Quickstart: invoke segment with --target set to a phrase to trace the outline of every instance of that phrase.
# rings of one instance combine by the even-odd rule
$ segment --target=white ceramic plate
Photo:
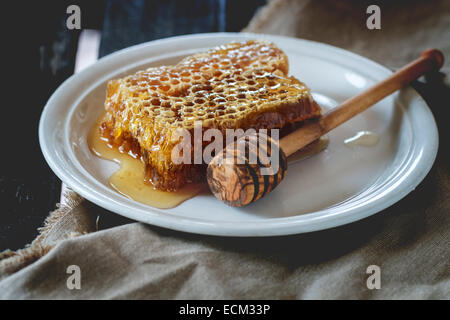
[[[308,232],[338,226],[367,217],[386,208],[405,196],[417,186],[431,168],[438,149],[438,135],[434,118],[422,98],[411,88],[407,88],[387,98],[330,133],[330,145],[325,151],[311,158],[290,165],[286,178],[271,194],[253,204],[243,208],[230,208],[210,195],[201,195],[187,201],[175,208],[167,210],[156,209],[131,200],[114,191],[107,183],[108,178],[117,168],[117,164],[97,158],[88,149],[86,138],[89,129],[103,110],[106,82],[110,79],[122,76],[146,67],[175,63],[187,55],[235,40],[239,41],[251,38],[265,38],[276,43],[289,57],[290,73],[306,83],[313,91],[316,99],[322,106],[330,108],[390,75],[391,71],[375,62],[341,49],[314,42],[286,37],[235,33],[216,33],[184,36],[154,41],[125,49],[101,59],[92,66],[68,79],[55,92],[46,105],[40,121],[39,135],[42,151],[49,165],[60,179],[85,198],[113,212],[146,223],[187,232],[231,236],[261,236],[282,235]],[[378,134],[381,141],[374,147],[349,148],[343,141],[361,130],[369,130]]]

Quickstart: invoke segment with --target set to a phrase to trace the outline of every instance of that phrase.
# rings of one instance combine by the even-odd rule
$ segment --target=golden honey
[[[96,155],[104,159],[113,161],[119,164],[120,168],[108,180],[111,187],[123,195],[138,202],[157,208],[166,209],[175,207],[200,193],[208,190],[206,184],[189,184],[180,189],[175,192],[169,192],[157,190],[150,184],[146,183],[144,178],[145,170],[145,166],[142,160],[137,156],[131,152],[121,152],[119,147],[115,147],[108,143],[108,140],[101,135],[101,124],[105,119],[103,114],[90,131],[88,138],[88,144],[91,151]]]

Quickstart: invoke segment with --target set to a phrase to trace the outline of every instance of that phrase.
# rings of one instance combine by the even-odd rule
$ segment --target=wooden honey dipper
[[[316,121],[310,122],[279,140],[279,144],[275,144],[275,148],[268,147],[262,153],[267,152],[268,158],[274,153],[278,153],[279,166],[268,174],[262,175],[260,168],[268,169],[271,165],[259,158],[257,162],[253,161],[248,161],[251,153],[255,146],[254,141],[249,137],[243,137],[229,145],[212,159],[207,169],[207,179],[210,189],[216,197],[231,206],[238,207],[247,205],[263,197],[275,188],[284,177],[287,169],[287,157],[316,140],[331,130],[362,112],[382,99],[407,85],[411,82],[429,71],[438,71],[444,63],[444,56],[439,50],[430,49],[423,52],[419,58],[396,72],[389,77],[356,96],[345,101],[337,107],[329,111]],[[258,132],[256,139],[265,138],[272,142],[269,137],[263,137]],[[238,148],[240,144],[244,144],[245,148]],[[243,160],[238,162],[236,159]]]

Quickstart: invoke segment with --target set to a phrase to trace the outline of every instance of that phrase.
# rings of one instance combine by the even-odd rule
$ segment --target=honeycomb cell
[[[156,98],[155,98],[151,100],[151,104],[155,106],[159,106],[161,103],[160,99]]]
[[[166,109],[171,107],[172,105],[172,103],[168,101],[164,101],[164,103],[163,101],[161,105],[163,108],[167,108]]]

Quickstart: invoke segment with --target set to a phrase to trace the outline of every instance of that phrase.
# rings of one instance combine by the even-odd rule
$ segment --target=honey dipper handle
[[[288,156],[307,145],[326,133],[360,113],[387,96],[400,89],[427,72],[433,70],[438,70],[442,67],[444,60],[443,54],[438,50],[434,49],[430,49],[423,52],[419,58],[397,71],[389,77],[356,96],[345,101],[339,106],[328,112],[317,121],[306,125],[286,136],[280,140],[280,146],[284,153]]]

